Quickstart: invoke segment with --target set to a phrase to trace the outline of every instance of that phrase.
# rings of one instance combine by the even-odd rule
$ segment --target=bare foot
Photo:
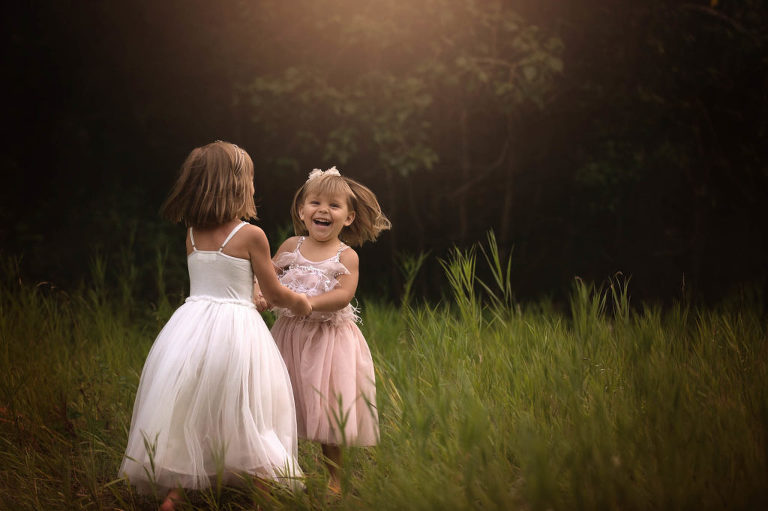
[[[165,499],[161,505],[158,511],[174,511],[175,507],[175,502],[181,500],[181,496],[178,491],[174,490],[170,490]]]
[[[258,477],[254,477],[253,481],[257,491],[259,498],[254,498],[253,503],[255,506],[255,511],[262,511],[262,508],[258,500],[265,498],[269,498],[271,494],[271,487],[269,483],[263,479]]]
[[[327,445],[323,444],[322,449],[325,459],[324,461],[329,473],[329,478],[328,487],[329,491],[332,495],[337,497],[341,496],[341,487],[339,474],[342,461],[342,452],[340,447],[335,445]]]
[[[340,481],[334,477],[330,477],[328,484],[328,489],[331,494],[336,497],[340,497],[342,492],[341,493],[341,488]]]
[[[254,484],[261,493],[268,496],[271,492],[271,487],[270,483],[263,479],[259,477],[254,477]]]

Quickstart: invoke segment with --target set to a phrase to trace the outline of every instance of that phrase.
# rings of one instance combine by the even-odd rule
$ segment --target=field
[[[401,305],[361,299],[364,331],[376,364],[382,442],[374,449],[347,449],[342,498],[327,498],[319,448],[300,443],[301,462],[308,475],[305,492],[291,494],[278,488],[267,496],[254,489],[217,488],[190,494],[181,509],[253,509],[256,502],[266,509],[765,509],[768,503],[768,330],[760,295],[744,291],[717,306],[698,308],[683,300],[666,307],[632,303],[630,282],[619,275],[600,286],[575,280],[569,310],[560,311],[547,302],[522,304],[515,301],[506,263],[500,261],[493,240],[470,251],[456,251],[445,261],[446,295],[439,303],[424,303],[413,297],[407,284]],[[158,298],[151,304],[137,299],[129,277],[109,286],[110,270],[103,260],[94,259],[92,279],[79,290],[63,291],[45,283],[25,283],[13,258],[2,261],[0,297],[0,509],[156,509],[156,499],[140,496],[117,477],[141,366],[153,339],[182,297],[167,297],[158,274]],[[400,261],[408,283],[412,283],[424,258],[412,257]],[[477,280],[480,264],[487,281]]]

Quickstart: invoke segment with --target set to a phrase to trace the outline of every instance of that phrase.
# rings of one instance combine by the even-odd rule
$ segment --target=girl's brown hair
[[[383,213],[375,195],[369,188],[349,178],[342,176],[325,173],[309,180],[298,190],[294,196],[291,213],[295,234],[300,235],[306,235],[308,230],[299,216],[299,211],[308,195],[332,195],[343,194],[347,199],[348,208],[355,213],[355,219],[350,225],[343,228],[340,234],[342,241],[352,246],[360,246],[367,241],[375,241],[380,232],[391,228],[391,222]]]
[[[187,226],[202,228],[223,224],[235,218],[256,219],[256,208],[253,198],[253,162],[245,151],[237,146],[227,142],[217,141],[191,151],[182,166],[178,177],[168,197],[161,208],[162,215],[173,222],[182,222]]]

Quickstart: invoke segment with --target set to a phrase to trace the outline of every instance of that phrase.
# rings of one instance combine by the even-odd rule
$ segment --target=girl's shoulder
[[[296,249],[301,238],[300,236],[295,236],[285,240],[276,251],[272,259],[273,265],[277,268],[284,268],[289,266],[296,261]]]
[[[266,235],[263,230],[259,227],[250,223],[246,223],[241,229],[242,234],[241,235],[244,240],[245,241],[253,243],[253,242],[261,244],[262,243],[267,243],[267,239]]]
[[[269,251],[269,244],[266,236],[263,230],[257,226],[245,222],[226,242],[225,254],[243,258],[250,258],[253,253],[261,253]]]
[[[297,247],[302,236],[294,236],[286,239],[280,246],[277,250],[276,254],[283,252],[293,252]]]
[[[357,253],[352,247],[347,246],[339,253],[339,260],[348,270],[353,271],[357,269],[359,265],[359,258]]]

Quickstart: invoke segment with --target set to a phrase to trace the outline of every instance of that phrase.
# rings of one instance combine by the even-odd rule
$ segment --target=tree
[[[445,241],[463,243],[474,240],[474,234],[491,226],[501,228],[503,241],[509,241],[514,167],[513,149],[523,150],[516,140],[524,110],[544,108],[551,96],[557,74],[563,69],[560,40],[531,25],[502,2],[427,0],[400,2],[392,0],[365,4],[345,0],[319,9],[313,1],[287,7],[271,4],[268,26],[278,27],[271,36],[271,47],[289,47],[289,54],[242,89],[253,110],[252,120],[264,133],[264,157],[271,163],[295,168],[314,154],[343,167],[348,164],[359,171],[363,180],[384,185],[386,205],[393,216],[400,219],[404,238],[415,239],[418,251],[430,230],[448,234]],[[472,211],[472,201],[488,192],[481,188],[502,189],[504,205],[500,222],[486,223],[488,217]],[[443,201],[429,200],[425,197],[447,197],[450,208]],[[283,30],[289,19],[292,25],[288,37]],[[446,221],[456,224],[456,230],[446,229]]]

